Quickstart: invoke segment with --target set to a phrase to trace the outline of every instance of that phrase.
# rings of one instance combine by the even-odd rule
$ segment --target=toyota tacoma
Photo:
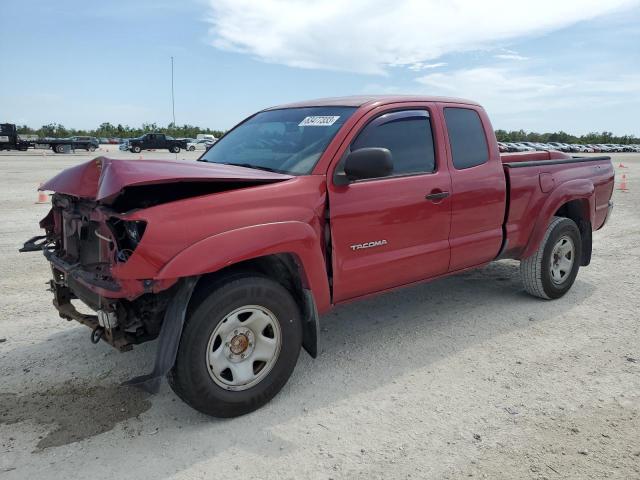
[[[561,298],[572,286],[580,268],[590,264],[593,232],[604,225],[611,210],[614,172],[609,156],[574,157],[556,150],[500,154],[489,118],[478,103],[452,98],[400,96],[370,96],[315,100],[266,109],[242,121],[195,161],[118,160],[101,157],[65,170],[40,187],[53,193],[51,210],[40,223],[46,234],[27,240],[22,251],[42,250],[51,267],[53,303],[62,318],[76,320],[92,328],[91,339],[128,351],[135,344],[158,339],[153,371],[125,382],[156,392],[164,375],[177,395],[197,410],[219,417],[237,416],[258,409],[278,393],[294,370],[301,347],[314,357],[318,354],[319,316],[338,304],[479,267],[498,259],[519,259],[523,288],[531,295],[548,300]],[[79,299],[96,313],[81,313],[74,304]]]

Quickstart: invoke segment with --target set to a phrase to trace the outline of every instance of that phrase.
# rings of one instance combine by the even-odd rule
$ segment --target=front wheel
[[[194,298],[197,305],[186,320],[175,364],[169,376],[170,385],[176,394],[192,407],[206,414],[218,417],[234,417],[254,411],[264,405],[276,395],[286,383],[296,364],[302,341],[302,328],[299,308],[289,291],[276,282],[266,277],[240,274],[214,285]]]
[[[525,290],[531,295],[545,299],[555,299],[561,297],[570,289],[574,282],[578,272],[582,256],[581,245],[581,234],[574,220],[562,217],[554,217],[547,230],[538,250],[530,257],[522,260],[520,266],[521,276]]]
[[[136,145],[130,148],[133,153],[140,153],[141,151],[141,147],[137,145]]]

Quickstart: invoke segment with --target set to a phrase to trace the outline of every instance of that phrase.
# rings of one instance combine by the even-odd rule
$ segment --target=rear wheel
[[[530,257],[521,261],[520,269],[524,287],[529,294],[544,299],[553,299],[561,297],[570,289],[574,282],[578,272],[582,255],[581,248],[581,237],[579,229],[573,220],[561,217],[554,217],[547,230],[538,250]]]
[[[195,151],[195,146],[189,146],[188,149],[190,151]]]
[[[96,148],[94,145],[90,145],[89,147],[88,145],[87,151],[92,152],[93,152],[97,149]]]
[[[176,154],[180,152],[180,147],[176,145],[170,148],[170,152],[175,153],[177,153]]]
[[[181,339],[176,362],[169,376],[170,384],[177,395],[194,408],[204,413],[218,417],[235,417],[258,409],[275,396],[286,383],[296,364],[302,341],[302,329],[299,309],[291,294],[280,284],[268,278],[242,273],[210,287],[209,291],[201,294],[193,301],[199,302],[187,319]]]
[[[54,146],[54,151],[57,153],[64,153],[65,149],[65,146],[61,144]]]

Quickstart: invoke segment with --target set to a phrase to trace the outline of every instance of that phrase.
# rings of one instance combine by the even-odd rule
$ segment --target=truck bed
[[[505,226],[506,241],[502,257],[511,258],[521,258],[531,253],[531,246],[538,243],[532,236],[537,221],[548,213],[545,209],[558,195],[572,193],[576,203],[575,208],[583,208],[591,221],[593,230],[599,229],[604,223],[607,215],[614,182],[614,170],[609,156],[593,156],[585,157],[573,156],[557,151],[539,151],[501,154],[501,159],[504,167],[508,196]]]

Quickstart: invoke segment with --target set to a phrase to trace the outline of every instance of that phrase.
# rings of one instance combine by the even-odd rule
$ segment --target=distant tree
[[[57,123],[50,123],[42,126],[38,129],[34,129],[26,125],[17,125],[18,133],[38,135],[40,137],[63,137],[77,135],[113,138],[131,138],[152,132],[163,133],[178,138],[194,138],[200,133],[213,135],[219,139],[226,131],[217,130],[186,124],[180,125],[168,124],[165,128],[155,123],[145,123],[140,127],[133,127],[119,123],[115,126],[109,122],[104,122],[94,129],[71,129]],[[579,136],[573,135],[563,131],[542,133],[536,132],[528,132],[522,129],[510,131],[499,129],[495,131],[497,141],[508,142],[530,141],[535,142],[551,142],[593,144],[604,143],[627,144],[640,144],[640,138],[629,134],[616,136],[610,131],[594,132]]]

